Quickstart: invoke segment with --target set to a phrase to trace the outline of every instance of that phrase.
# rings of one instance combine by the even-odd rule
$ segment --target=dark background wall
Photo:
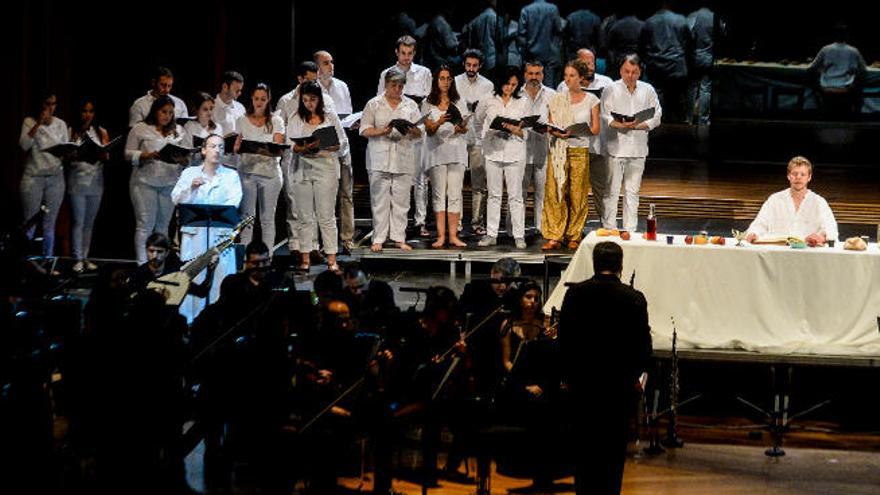
[[[3,164],[2,205],[6,221],[20,222],[18,188],[23,154],[17,144],[23,117],[30,113],[31,99],[48,87],[57,94],[59,102],[57,115],[69,123],[76,119],[77,101],[84,95],[94,95],[98,100],[99,119],[113,137],[126,131],[128,106],[147,91],[151,70],[157,65],[169,66],[175,73],[174,94],[187,100],[197,89],[216,93],[221,73],[229,67],[245,74],[246,90],[258,81],[268,82],[276,99],[292,88],[294,63],[308,58],[315,49],[328,49],[337,60],[337,76],[349,82],[356,110],[374,93],[379,70],[394,63],[393,41],[398,35],[394,21],[402,6],[420,24],[429,20],[428,2],[234,2],[230,1],[162,3],[68,2],[45,0],[27,0],[4,7],[6,22],[2,34],[9,97],[0,124],[0,158]],[[729,35],[719,55],[768,60],[801,60],[812,56],[828,40],[826,32],[835,19],[850,22],[856,43],[869,61],[880,58],[880,45],[872,29],[871,20],[855,0],[841,0],[818,11],[801,2],[772,2],[748,0],[739,2],[723,2],[716,8],[727,21]],[[120,161],[107,164],[107,188],[96,231],[94,256],[130,256],[133,222],[126,184],[130,165]],[[449,2],[446,15],[455,30],[482,10],[481,2]],[[588,5],[602,16],[609,14],[614,1],[582,2],[564,1],[558,5],[565,16],[577,5]],[[519,8],[527,2],[504,0],[498,2],[498,12],[518,17]],[[657,9],[654,2],[635,2],[639,16],[645,18]],[[686,13],[696,8],[694,2],[680,2],[676,10]],[[61,230],[59,247],[65,252],[65,233]]]

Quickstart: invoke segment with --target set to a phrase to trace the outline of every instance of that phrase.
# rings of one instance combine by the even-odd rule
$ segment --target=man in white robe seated
[[[772,194],[764,203],[757,216],[747,230],[746,240],[750,242],[770,241],[781,238],[796,237],[803,240],[811,247],[821,246],[828,240],[836,241],[838,236],[838,227],[833,214],[826,200],[807,188],[812,176],[812,163],[803,156],[796,156],[789,161],[787,176],[791,188]]]

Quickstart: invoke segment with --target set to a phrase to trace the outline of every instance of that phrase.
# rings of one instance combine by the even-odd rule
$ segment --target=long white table
[[[547,313],[553,307],[561,308],[567,282],[579,282],[592,277],[592,250],[598,242],[609,240],[621,244],[624,253],[623,280],[627,284],[634,270],[636,274],[634,286],[646,295],[655,347],[669,348],[674,317],[680,348],[737,349],[778,354],[880,355],[880,251],[874,242],[865,252],[844,251],[840,241],[835,248],[794,249],[781,246],[735,246],[734,239],[726,238],[726,245],[685,245],[683,236],[675,236],[673,245],[666,245],[666,235],[659,233],[657,242],[643,240],[640,233],[633,233],[633,240],[623,241],[615,237],[599,237],[592,231],[582,243],[545,305]]]

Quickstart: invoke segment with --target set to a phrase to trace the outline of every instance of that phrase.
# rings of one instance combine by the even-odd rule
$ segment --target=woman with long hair
[[[190,111],[196,118],[187,122],[184,126],[186,133],[185,144],[189,147],[193,147],[193,137],[204,139],[213,134],[223,136],[225,131],[220,124],[215,122],[213,118],[213,114],[215,105],[215,99],[209,94],[201,91],[196,93],[196,97],[194,98],[190,107]]]
[[[588,210],[588,195],[590,188],[589,153],[590,136],[572,136],[569,131],[562,132],[550,127],[551,139],[541,230],[546,240],[542,250],[559,249],[568,238],[568,249],[576,249],[581,241]],[[596,96],[582,88],[582,80],[589,77],[591,70],[585,61],[577,59],[569,62],[564,68],[564,79],[567,90],[559,92],[549,101],[549,122],[558,128],[564,129],[574,124],[589,124],[590,135],[598,135],[600,128],[600,102]]]
[[[495,95],[484,100],[485,105],[481,104],[484,113],[483,130],[483,150],[487,179],[488,194],[487,209],[487,234],[479,242],[479,246],[493,246],[497,244],[503,188],[506,183],[513,234],[517,249],[525,249],[525,220],[524,203],[522,197],[522,181],[525,168],[525,134],[520,120],[524,117],[527,110],[525,100],[521,98],[519,90],[522,85],[521,69],[514,67],[509,67],[495,80]],[[503,117],[511,120],[502,124],[501,129],[492,129],[491,125],[496,117]]]
[[[134,169],[130,181],[130,191],[136,219],[134,244],[138,262],[142,264],[147,261],[146,244],[147,237],[154,232],[168,235],[168,228],[173,210],[171,192],[181,173],[181,167],[188,163],[188,158],[182,158],[176,162],[168,162],[160,160],[160,151],[167,144],[183,145],[185,134],[183,127],[177,124],[175,118],[175,103],[169,96],[160,96],[154,100],[144,121],[135,124],[130,130],[125,147],[125,157],[132,162]]]
[[[239,169],[243,193],[240,209],[242,216],[258,214],[263,242],[269,247],[271,255],[275,240],[275,212],[282,186],[282,178],[279,158],[249,153],[243,153],[240,158]],[[235,151],[237,152],[242,140],[265,142],[283,143],[285,130],[282,118],[272,114],[272,99],[270,87],[264,83],[258,83],[251,91],[246,107],[246,115],[240,118],[236,123],[239,133]],[[253,235],[253,227],[249,226],[242,231],[240,238],[242,244],[249,244]]]
[[[97,269],[96,265],[88,260],[93,227],[101,201],[104,185],[102,156],[92,164],[82,160],[73,160],[70,166],[67,182],[72,214],[72,252],[77,261],[73,267],[74,272]],[[106,130],[96,123],[96,108],[94,99],[89,98],[82,100],[78,124],[69,128],[70,142],[82,143],[89,139],[100,145],[106,145],[109,141],[109,136]]]
[[[340,173],[339,151],[347,146],[347,139],[338,117],[332,110],[325,109],[323,92],[316,82],[304,82],[299,87],[298,96],[299,100],[297,112],[288,120],[287,137],[296,138],[311,136],[317,129],[332,127],[340,144],[330,147],[322,147],[320,141],[312,141],[307,144],[294,144],[293,151],[297,156],[289,176],[296,199],[297,227],[301,251],[300,269],[308,269],[310,252],[319,249],[318,234],[319,230],[327,260],[328,268],[333,271],[339,271],[336,259],[338,248],[338,234],[335,215],[335,206],[337,197]]]
[[[68,128],[64,121],[54,116],[57,105],[57,97],[53,92],[40,93],[34,106],[32,115],[25,118],[22,125],[19,142],[20,146],[26,153],[20,188],[24,220],[29,220],[40,212],[41,205],[45,204],[48,210],[44,213],[42,221],[43,239],[42,251],[44,256],[51,256],[53,252],[56,220],[64,197],[65,185],[62,164],[62,159],[46,151],[49,147],[66,142],[68,138]],[[28,238],[32,238],[36,229],[35,224],[27,233]]]
[[[463,116],[468,113],[467,105],[459,98],[452,72],[448,67],[443,66],[434,73],[431,92],[423,103],[422,113],[427,115],[425,119],[426,140],[424,162],[432,187],[433,208],[436,216],[437,239],[431,246],[439,249],[446,245],[446,232],[448,228],[449,244],[454,247],[466,247],[466,243],[458,238],[458,228],[462,210],[462,188],[465,170],[468,159],[466,134],[467,126]]]

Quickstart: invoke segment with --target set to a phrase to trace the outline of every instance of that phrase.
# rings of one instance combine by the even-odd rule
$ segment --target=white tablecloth
[[[880,313],[880,249],[872,242],[866,252],[844,251],[841,247],[796,249],[777,246],[735,246],[733,239],[726,239],[726,245],[685,245],[683,236],[675,236],[673,245],[666,245],[665,235],[658,234],[658,242],[643,241],[638,233],[629,242],[612,237],[598,237],[592,231],[582,243],[545,305],[545,311],[561,307],[566,289],[564,283],[584,281],[592,276],[592,252],[596,243],[607,240],[620,243],[624,251],[623,282],[628,283],[634,269],[636,273],[634,286],[646,295],[655,347],[669,347],[674,316],[680,348],[742,349],[760,352],[853,355],[880,355],[880,332],[878,328]]]

